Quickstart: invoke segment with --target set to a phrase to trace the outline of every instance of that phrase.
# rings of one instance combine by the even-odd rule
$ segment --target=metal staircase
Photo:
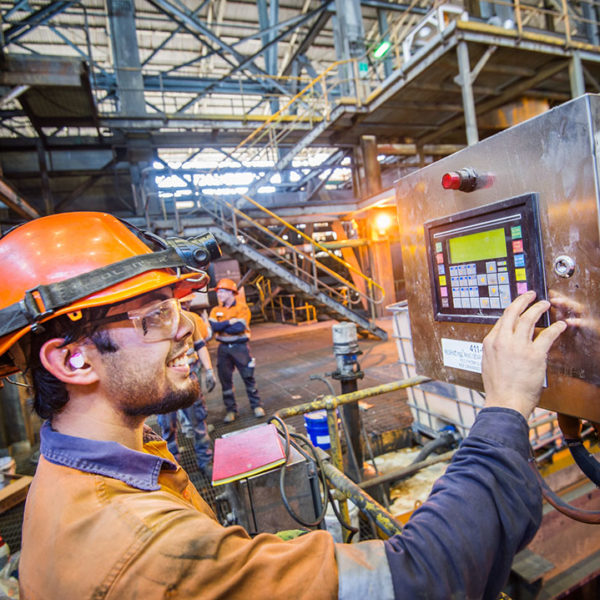
[[[281,232],[275,233],[223,199],[214,198],[203,203],[202,209],[211,215],[214,223],[206,229],[213,234],[227,254],[269,279],[273,285],[315,306],[319,312],[339,320],[353,321],[363,332],[368,332],[383,340],[387,340],[387,333],[375,323],[375,305],[383,302],[383,288],[378,284],[298,229],[248,197],[244,197],[246,201],[275,220],[287,230],[302,238],[305,243],[296,246],[283,238]],[[364,292],[355,284],[342,275],[343,271],[350,272],[364,284]],[[326,256],[337,268],[327,266],[316,258],[317,253]]]

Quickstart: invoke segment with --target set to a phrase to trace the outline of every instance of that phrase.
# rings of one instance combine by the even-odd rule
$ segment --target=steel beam
[[[457,46],[457,56],[459,69],[460,83],[462,95],[466,130],[467,145],[473,145],[479,141],[474,98],[473,94],[471,74],[469,56],[467,42],[461,40]]]
[[[114,58],[120,107],[120,113],[130,115],[145,115],[144,85],[142,77],[135,21],[135,9],[132,0],[107,0],[111,37],[111,44]]]
[[[35,12],[30,14],[19,22],[11,26],[3,33],[4,43],[7,44],[14,43],[23,36],[34,29],[38,26],[43,24],[62,12],[76,2],[74,0],[68,1],[59,1],[51,2]]]
[[[42,216],[39,212],[17,193],[7,181],[0,177],[0,198],[8,207],[21,216],[27,219],[34,219]]]

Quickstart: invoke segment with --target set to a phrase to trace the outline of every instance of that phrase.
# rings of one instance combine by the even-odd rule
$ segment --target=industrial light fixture
[[[373,57],[376,59],[380,59],[384,57],[391,48],[391,43],[388,39],[384,39],[377,45],[373,53]]]
[[[380,235],[384,235],[392,224],[392,219],[388,213],[380,213],[376,218],[376,228],[379,234]]]

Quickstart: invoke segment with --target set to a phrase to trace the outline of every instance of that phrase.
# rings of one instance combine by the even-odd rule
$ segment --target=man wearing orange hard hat
[[[237,299],[238,293],[238,286],[232,279],[224,278],[217,283],[215,288],[219,305],[212,309],[209,316],[209,321],[215,338],[219,343],[217,358],[217,370],[222,390],[223,400],[226,410],[224,423],[231,423],[236,419],[238,411],[233,388],[233,374],[235,367],[242,377],[253,414],[258,418],[263,417],[265,412],[258,394],[254,375],[255,365],[255,359],[251,356],[248,343],[250,336],[250,323],[251,313],[246,303]]]
[[[188,407],[198,396],[198,380],[191,375],[188,354],[192,346],[192,325],[181,310],[179,299],[208,280],[204,267],[220,253],[212,236],[163,239],[134,229],[106,213],[53,214],[19,226],[0,237],[0,377],[21,370],[33,383],[35,412],[47,420],[42,427],[39,464],[26,501],[19,572],[20,600],[46,599],[79,600],[85,598],[201,600],[265,598],[272,600],[325,600],[477,598],[495,600],[508,576],[514,554],[531,540],[542,518],[541,493],[529,464],[528,417],[535,406],[543,384],[548,349],[567,325],[556,321],[532,339],[535,324],[550,304],[541,301],[528,308],[536,294],[527,291],[510,305],[484,341],[482,370],[486,404],[429,498],[413,515],[401,535],[354,544],[336,544],[328,531],[316,530],[288,542],[268,533],[252,537],[240,526],[222,527],[160,438],[144,425],[146,417]]]

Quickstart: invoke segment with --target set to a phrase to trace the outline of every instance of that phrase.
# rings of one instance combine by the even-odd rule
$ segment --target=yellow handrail
[[[320,250],[324,252],[329,256],[349,270],[357,274],[365,280],[370,285],[377,287],[382,292],[382,297],[378,300],[373,299],[374,303],[378,304],[382,302],[385,295],[385,291],[383,287],[349,263],[339,257],[328,249],[306,234],[265,207],[261,205],[246,195],[241,195],[244,199],[296,233]],[[356,288],[353,284],[351,287]]]
[[[363,274],[362,276],[367,279],[374,285],[382,290],[382,298],[376,301],[362,292],[352,283],[336,272],[314,258],[308,255],[297,247],[282,238],[251,218],[251,217],[225,200],[220,200],[233,212],[251,223],[257,228],[304,258],[308,261],[314,261],[320,270],[324,271],[369,301],[377,304],[383,301],[383,296],[384,292],[381,286]],[[313,242],[312,243],[320,247],[312,238],[309,238],[290,224],[287,225],[291,228]],[[272,213],[270,214],[283,223],[287,223]],[[249,199],[253,204],[255,202]],[[347,264],[343,261],[339,261],[345,264]],[[269,212],[268,209],[264,210]]]

